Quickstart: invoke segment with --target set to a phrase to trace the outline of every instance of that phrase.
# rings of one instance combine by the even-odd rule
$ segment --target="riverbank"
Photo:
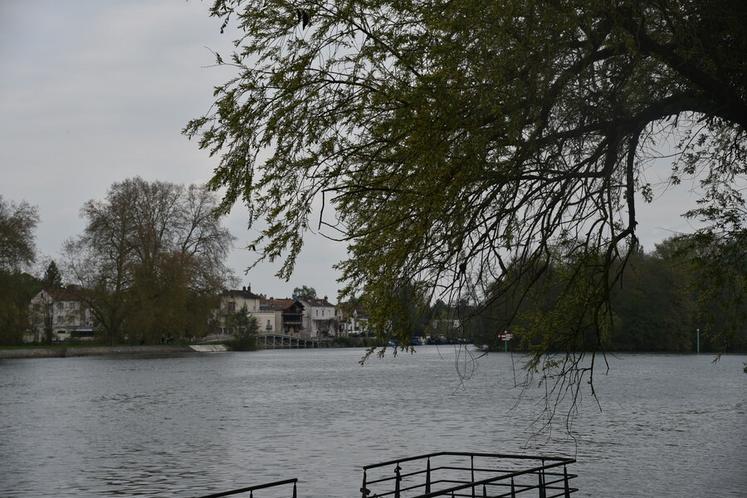
[[[181,355],[187,353],[198,353],[236,351],[252,351],[266,349],[290,349],[286,346],[267,344],[257,347],[256,343],[248,347],[241,347],[230,341],[226,343],[216,343],[193,345],[152,345],[134,346],[122,345],[114,346],[73,344],[69,345],[63,344],[28,346],[0,346],[0,359],[45,358],[77,357],[84,356],[133,355]],[[337,342],[330,341],[321,343],[313,348],[354,348],[369,347],[369,343],[365,341],[359,341]],[[299,349],[297,346],[292,349]]]
[[[90,356],[125,355],[162,355],[192,353],[197,352],[188,346],[156,345],[151,346],[64,346],[42,347],[16,348],[0,349],[0,359],[39,358],[71,357]]]

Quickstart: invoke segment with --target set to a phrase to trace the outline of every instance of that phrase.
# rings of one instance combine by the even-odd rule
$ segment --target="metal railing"
[[[228,491],[199,496],[198,498],[215,498],[246,493],[249,493],[249,498],[254,498],[254,492],[259,490],[293,484],[292,485],[292,491],[291,498],[297,498],[297,483],[298,479],[295,478],[289,479],[261,484]]]
[[[513,498],[519,495],[533,495],[542,498],[568,497],[579,490],[571,485],[571,481],[578,476],[568,472],[568,465],[575,463],[575,459],[560,457],[460,452],[438,452],[397,459],[364,466],[361,493],[362,498]],[[255,498],[255,491],[282,486],[292,486],[290,498],[297,498],[297,479],[293,478],[200,496],[196,498],[214,498],[249,493],[249,498]]]
[[[438,452],[377,463],[363,467],[362,498],[431,498],[435,497],[500,498],[513,498],[518,495],[528,496],[533,490],[539,498],[568,497],[579,489],[571,487],[571,480],[578,476],[568,473],[567,466],[576,462],[572,458],[465,452]],[[380,472],[387,468],[392,470],[388,473]],[[371,479],[371,474],[377,474],[377,478]]]

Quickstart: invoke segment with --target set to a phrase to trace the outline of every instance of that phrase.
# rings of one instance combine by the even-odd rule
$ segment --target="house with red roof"
[[[257,317],[259,324],[259,332],[266,334],[280,334],[294,336],[301,336],[303,331],[303,323],[302,319],[303,307],[300,303],[292,299],[286,298],[271,298],[264,298],[261,302],[261,309]]]

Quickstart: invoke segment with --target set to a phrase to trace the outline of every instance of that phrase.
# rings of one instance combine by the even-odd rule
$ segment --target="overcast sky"
[[[204,183],[217,163],[179,133],[188,120],[205,112],[211,103],[212,87],[232,74],[221,68],[209,68],[215,58],[206,47],[229,53],[231,37],[219,33],[220,22],[207,16],[209,3],[197,1],[0,1],[0,172],[0,196],[13,201],[25,200],[38,206],[41,219],[37,232],[37,247],[42,256],[57,258],[64,240],[80,233],[85,225],[78,213],[85,200],[103,198],[111,183],[135,176],[178,183]],[[253,290],[275,296],[289,296],[294,286],[305,284],[315,287],[319,294],[335,299],[338,287],[332,265],[346,254],[344,246],[311,234],[293,277],[287,284],[273,276],[278,266],[263,265],[245,276],[243,271],[253,262],[253,255],[242,248],[257,235],[246,230],[246,209],[238,204],[225,222],[237,238],[229,263],[245,285],[251,284]]]
[[[38,206],[41,219],[37,232],[37,246],[41,256],[58,258],[63,241],[80,233],[84,224],[78,213],[85,200],[102,198],[111,184],[133,176],[179,183],[203,183],[217,163],[179,133],[187,121],[209,109],[213,86],[232,74],[223,68],[209,68],[215,59],[208,48],[229,54],[231,36],[219,34],[219,21],[208,16],[209,2],[177,0],[151,1],[72,1],[0,0],[0,194],[7,200],[25,201]],[[225,222],[238,239],[228,262],[245,285],[251,284],[253,290],[275,296],[289,296],[294,286],[311,285],[334,301],[339,286],[331,266],[346,255],[344,246],[312,234],[306,241],[293,278],[287,283],[272,276],[278,268],[265,264],[244,276],[244,270],[253,260],[253,255],[242,248],[257,234],[246,231],[246,209],[238,204]],[[678,216],[693,203],[688,184],[662,194],[653,206],[640,206],[639,236],[647,249],[673,233],[692,231],[689,223]],[[666,165],[647,172],[650,181],[657,182],[667,177]]]

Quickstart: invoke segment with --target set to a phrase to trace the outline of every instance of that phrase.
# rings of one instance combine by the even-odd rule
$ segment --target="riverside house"
[[[232,290],[225,290],[221,293],[220,300],[220,307],[217,314],[217,322],[218,330],[220,335],[234,335],[236,331],[233,330],[233,326],[228,318],[232,315],[245,309],[249,315],[254,315],[260,311],[260,306],[261,296],[252,293],[250,287],[242,287],[242,289]]]
[[[63,341],[71,339],[86,340],[92,340],[94,336],[94,322],[93,315],[90,309],[81,298],[81,289],[71,286],[66,288],[43,289],[31,299],[29,306],[31,325],[30,333],[24,336],[24,342],[40,342],[44,340]]]
[[[335,306],[327,301],[326,295],[323,299],[313,298],[299,298],[297,301],[303,305],[302,323],[303,322],[304,335],[314,338],[335,335],[336,320],[335,311]]]
[[[369,334],[369,319],[361,305],[348,302],[346,303],[338,303],[336,310],[337,331],[339,336],[360,336]]]
[[[263,298],[260,305],[260,313],[256,315],[258,322],[260,334],[278,334],[296,336],[300,336],[302,328],[302,306],[292,299],[278,299],[272,297],[268,298]]]
[[[230,319],[231,315],[245,310],[248,315],[254,317],[257,321],[259,335],[285,335],[308,338],[327,337],[336,335],[336,311],[335,306],[328,302],[326,296],[322,299],[313,298],[295,299],[266,297],[252,293],[250,287],[245,287],[240,290],[224,290],[221,295],[220,308],[216,311],[217,335],[210,338],[217,340],[225,336],[230,336],[236,333]]]

